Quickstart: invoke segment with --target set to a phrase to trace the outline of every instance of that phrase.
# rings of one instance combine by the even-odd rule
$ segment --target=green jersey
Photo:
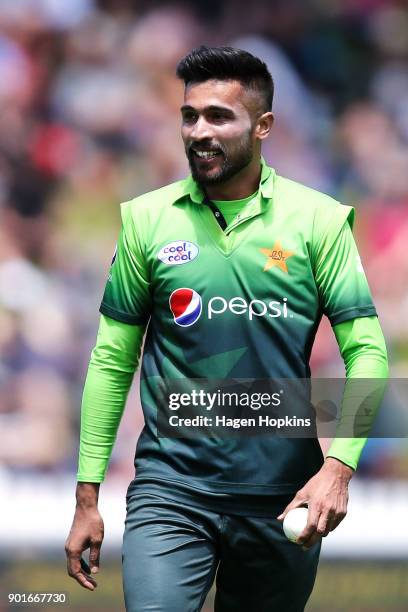
[[[157,430],[157,386],[159,380],[214,378],[308,378],[310,374],[309,359],[316,332],[323,314],[327,315],[333,325],[358,317],[377,315],[354,241],[349,238],[354,218],[354,208],[340,204],[329,197],[278,175],[262,159],[259,189],[223,231],[204,199],[204,194],[191,177],[142,196],[122,205],[122,229],[100,309],[104,315],[128,324],[148,324],[142,364],[141,395],[145,425],[137,445],[135,460],[137,482],[172,490],[185,487],[218,495],[235,493],[253,495],[293,493],[319,470],[324,461],[317,439],[268,436],[220,440],[207,437],[172,439],[159,437]]]

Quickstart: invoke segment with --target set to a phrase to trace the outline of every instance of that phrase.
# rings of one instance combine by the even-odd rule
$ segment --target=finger
[[[322,513],[320,516],[316,532],[322,537],[326,537],[333,528],[334,511],[330,511],[327,513]]]
[[[97,584],[95,580],[91,575],[91,569],[84,559],[81,556],[80,563],[81,567],[81,571],[78,575],[79,579],[81,575],[84,576],[87,581],[87,582],[93,584],[96,588]],[[81,580],[82,584],[83,580]]]
[[[70,576],[76,580],[83,586],[87,585],[87,589],[92,586],[92,582],[96,587],[96,583],[92,577],[88,574],[89,568],[85,561],[82,559],[80,551],[67,548],[66,550],[67,558],[67,569]]]
[[[93,577],[87,574],[87,572],[82,567],[89,569],[86,563],[83,559],[77,557],[76,553],[74,552],[75,558],[67,558],[67,564],[68,574],[74,579],[82,586],[90,590],[94,590],[96,588],[97,584]]]
[[[77,575],[73,576],[81,586],[88,589],[93,591],[97,586],[96,582],[91,576],[87,575],[82,571],[80,571]]]
[[[307,504],[307,499],[306,501],[304,497],[297,494],[293,499],[286,507],[282,513],[278,516],[277,517],[278,520],[283,520],[290,510],[294,509],[295,508],[303,506]]]
[[[67,566],[68,574],[72,577],[81,571],[81,552],[71,550],[66,548]]]
[[[94,574],[98,572],[99,571],[100,557],[101,542],[91,542],[89,559],[90,561],[90,571]]]
[[[312,535],[316,533],[317,526],[320,518],[320,511],[315,504],[311,503],[308,508],[308,518],[307,523],[305,528],[299,536],[297,540],[298,544],[302,545],[309,541]]]

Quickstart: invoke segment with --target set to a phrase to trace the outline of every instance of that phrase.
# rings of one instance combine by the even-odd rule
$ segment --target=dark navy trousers
[[[270,518],[217,513],[202,507],[189,506],[153,494],[140,492],[128,496],[123,548],[123,585],[127,612],[199,612],[215,579],[216,583],[215,612],[302,612],[313,589],[318,564],[321,541],[307,551],[288,541],[283,532],[281,522],[276,519],[293,496],[276,496],[276,507],[271,507]]]

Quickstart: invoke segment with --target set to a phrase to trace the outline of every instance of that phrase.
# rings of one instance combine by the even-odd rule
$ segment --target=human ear
[[[274,116],[272,112],[266,112],[261,115],[257,120],[257,124],[255,129],[255,133],[257,137],[261,140],[265,139],[269,134],[271,130],[274,120]]]

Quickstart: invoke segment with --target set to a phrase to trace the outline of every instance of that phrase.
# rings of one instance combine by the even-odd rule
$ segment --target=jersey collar
[[[274,169],[268,166],[261,155],[261,175],[259,187],[259,197],[258,199],[259,213],[261,209],[261,199],[270,199],[273,195],[273,188],[275,173]],[[204,200],[205,195],[202,189],[194,180],[190,174],[187,178],[180,182],[181,191],[179,196],[174,199],[173,203],[177,203],[188,195],[191,201],[197,204],[202,204]]]

